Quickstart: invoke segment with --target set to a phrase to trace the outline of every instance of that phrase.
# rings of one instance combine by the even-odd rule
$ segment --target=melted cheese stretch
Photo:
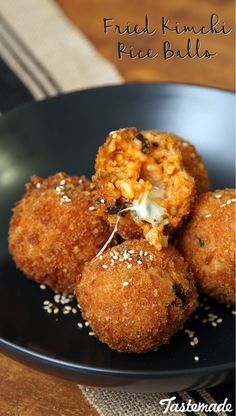
[[[143,220],[148,222],[154,226],[163,221],[164,225],[168,224],[168,219],[166,218],[167,210],[163,207],[157,204],[156,199],[164,197],[164,190],[154,187],[151,190],[146,192],[142,197],[140,201],[141,202],[134,200],[132,205],[119,211],[115,225],[115,226],[109,238],[102,248],[96,256],[97,257],[101,256],[108,246],[112,240],[114,236],[118,230],[118,224],[120,220],[120,214],[126,212],[131,211],[135,211],[139,219]]]
[[[135,211],[139,219],[143,220],[148,222],[154,226],[163,221],[167,214],[167,210],[156,202],[157,198],[160,198],[164,196],[164,190],[157,188],[153,187],[150,191],[144,194],[140,201],[134,201],[132,206],[131,210]],[[166,224],[166,219],[165,222]]]

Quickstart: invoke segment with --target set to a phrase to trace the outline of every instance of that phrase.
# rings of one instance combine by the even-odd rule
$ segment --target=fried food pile
[[[144,352],[156,349],[163,344],[168,343],[172,335],[178,331],[198,305],[197,289],[221,302],[234,303],[235,246],[234,241],[234,216],[235,190],[229,189],[212,192],[208,172],[201,157],[193,145],[175,134],[151,130],[139,131],[135,128],[123,128],[110,133],[98,151],[95,166],[95,173],[91,179],[59,173],[46,179],[33,176],[30,183],[26,185],[26,193],[14,207],[9,229],[9,250],[17,266],[30,278],[47,285],[54,290],[65,293],[74,292],[82,309],[82,314],[100,340],[118,351],[133,352]]]

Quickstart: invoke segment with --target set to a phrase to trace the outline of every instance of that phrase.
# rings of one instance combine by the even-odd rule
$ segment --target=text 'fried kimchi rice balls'
[[[114,226],[117,220],[117,212],[123,213],[118,226],[119,233],[125,239],[144,237],[158,249],[168,245],[168,233],[182,223],[183,218],[189,214],[196,192],[195,181],[184,167],[183,158],[179,149],[172,137],[168,135],[161,136],[151,130],[138,132],[136,128],[123,128],[109,134],[107,140],[99,149],[96,160],[94,181],[96,185],[98,194],[103,204],[103,208],[107,213],[108,222]]]
[[[196,185],[197,193],[199,195],[203,193],[207,192],[211,190],[211,185],[209,176],[208,171],[204,163],[202,157],[198,153],[194,145],[188,141],[175,134],[171,133],[160,132],[156,132],[161,138],[167,135],[174,139],[175,143],[178,147],[180,151],[183,158],[184,167],[191,176],[194,177]]]
[[[174,247],[170,246],[159,251],[144,239],[127,241],[106,251],[103,255],[95,258],[90,262],[86,264],[80,281],[76,287],[75,292],[81,306],[83,318],[87,320],[99,339],[110,347],[119,351],[139,353],[157,349],[161,345],[169,342],[170,337],[180,329],[185,321],[197,306],[197,294],[193,278],[184,260]]]
[[[16,264],[28,277],[45,284],[58,291],[68,293],[73,291],[75,280],[81,274],[85,261],[91,260],[99,251],[110,234],[108,226],[98,214],[92,203],[93,199],[93,184],[83,177],[69,176],[63,173],[59,173],[44,180],[34,175],[26,186],[26,193],[16,205],[10,222],[9,235],[9,250]]]
[[[234,303],[235,299],[235,207],[236,197],[234,189],[225,189],[207,193],[199,197],[194,207],[190,220],[179,233],[177,241],[178,247],[189,264],[194,274],[197,285],[201,291],[221,302],[230,303]]]

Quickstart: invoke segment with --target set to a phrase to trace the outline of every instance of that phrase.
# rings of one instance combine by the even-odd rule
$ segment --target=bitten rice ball
[[[91,260],[99,251],[110,234],[108,226],[98,214],[93,202],[93,185],[83,177],[71,177],[61,172],[44,180],[34,175],[26,186],[26,193],[16,205],[10,222],[9,235],[9,250],[16,264],[28,277],[45,284],[58,291],[68,293],[73,291],[76,277],[80,276],[85,262]]]
[[[85,266],[80,283],[76,287],[75,291],[82,309],[82,314],[100,340],[118,351],[139,353],[157,349],[160,345],[168,343],[172,335],[178,331],[197,306],[197,294],[192,276],[182,256],[171,246],[158,251],[145,239],[127,241],[106,251],[103,255],[95,258]]]
[[[221,302],[230,303],[234,303],[235,299],[235,203],[236,201],[234,189],[226,189],[206,193],[199,198],[194,207],[190,221],[183,228],[178,236],[177,243],[178,247],[189,264],[194,274],[197,285],[201,291]]]
[[[168,245],[168,235],[174,229],[180,226],[184,218],[189,214],[196,192],[194,179],[185,169],[182,156],[179,148],[171,136],[167,135],[161,137],[154,131],[144,131],[138,132],[136,128],[124,128],[110,133],[104,145],[101,146],[98,152],[96,162],[96,172],[93,180],[96,185],[98,195],[103,204],[103,209],[107,216],[108,221],[113,227],[117,220],[117,214],[121,215],[118,226],[118,231],[124,239],[144,237],[158,249]]]
[[[187,171],[190,175],[194,177],[196,185],[197,194],[200,195],[211,190],[211,185],[209,176],[208,171],[204,163],[202,157],[198,153],[194,145],[182,138],[172,133],[156,132],[161,138],[167,135],[173,138],[179,149],[182,155],[183,159],[184,166]]]

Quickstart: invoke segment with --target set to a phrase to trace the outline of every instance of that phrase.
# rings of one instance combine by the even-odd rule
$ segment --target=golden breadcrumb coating
[[[158,131],[157,133],[161,138],[167,135],[174,139],[175,143],[178,147],[182,155],[183,159],[184,166],[188,173],[195,179],[197,194],[200,195],[211,190],[211,185],[209,176],[208,171],[204,163],[202,157],[198,153],[194,145],[188,141],[175,134],[171,133],[160,132]]]
[[[234,189],[224,189],[213,192],[209,192],[199,197],[194,207],[190,220],[183,228],[178,235],[177,242],[178,247],[189,264],[194,274],[197,285],[201,291],[215,298],[221,302],[234,303],[235,299],[235,207],[236,197]]]
[[[182,155],[174,140],[168,134],[162,137],[152,130],[138,132],[136,128],[123,128],[109,134],[105,144],[100,147],[96,160],[96,171],[94,179],[99,197],[104,201],[103,208],[107,214],[108,222],[114,226],[119,210],[126,208],[126,212],[123,213],[118,226],[119,233],[125,239],[144,237],[158,249],[168,245],[168,235],[170,231],[181,225],[183,218],[189,214],[196,192],[194,179],[184,167]],[[145,211],[146,218],[142,217],[140,208]],[[151,219],[147,218],[150,213]]]
[[[60,292],[72,292],[75,284],[75,278],[81,274],[85,261],[91,260],[98,252],[110,234],[108,226],[97,213],[97,209],[93,205],[93,185],[83,177],[71,177],[61,172],[44,180],[34,175],[26,186],[26,193],[16,205],[10,222],[9,235],[9,250],[16,264],[28,277],[45,284]]]
[[[133,352],[139,353],[157,349],[160,345],[168,343],[172,335],[178,331],[197,306],[197,294],[192,276],[182,256],[171,246],[158,251],[145,240],[135,240],[127,241],[106,251],[102,256],[94,258],[91,262],[86,264],[80,281],[76,287],[75,291],[82,309],[82,314],[100,340],[118,351]]]

